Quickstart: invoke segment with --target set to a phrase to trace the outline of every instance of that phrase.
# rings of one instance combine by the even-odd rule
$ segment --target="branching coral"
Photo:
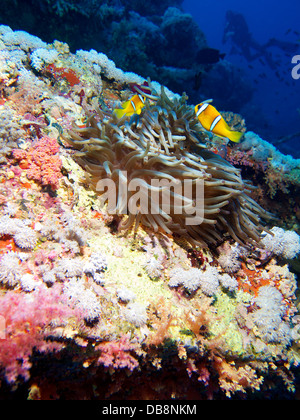
[[[89,181],[96,191],[98,180],[109,179],[115,183],[118,199],[113,213],[124,214],[128,204],[128,220],[123,219],[119,229],[127,229],[140,224],[153,229],[184,236],[192,242],[201,244],[218,243],[226,232],[239,243],[246,243],[253,240],[258,242],[262,228],[259,216],[267,217],[269,215],[249,196],[250,184],[242,180],[239,171],[221,158],[205,149],[200,142],[202,131],[191,107],[187,105],[185,96],[171,101],[163,91],[154,105],[147,102],[139,118],[129,121],[123,117],[120,121],[112,114],[106,115],[98,109],[100,123],[95,116],[88,117],[85,129],[76,127],[64,138],[80,151],[76,153],[77,162],[84,167],[89,174]],[[165,191],[161,181],[183,186],[186,180],[192,184],[192,197],[175,188],[170,193],[170,207],[168,213],[162,205]],[[203,207],[203,222],[198,224],[189,224],[185,221],[192,213],[197,195],[197,184],[203,182],[204,198],[197,208]],[[124,181],[125,170],[128,184],[133,180],[136,189],[140,189],[139,209],[130,212],[130,204],[135,199],[133,190],[126,194],[118,188]]]

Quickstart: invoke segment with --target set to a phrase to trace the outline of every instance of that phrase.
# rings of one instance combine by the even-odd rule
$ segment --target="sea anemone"
[[[154,230],[184,237],[191,243],[205,246],[221,242],[227,234],[241,244],[259,241],[262,228],[261,219],[270,216],[249,195],[253,188],[249,182],[242,180],[239,170],[220,157],[206,149],[203,143],[203,130],[195,116],[193,107],[187,105],[185,95],[178,99],[169,100],[163,89],[154,102],[147,101],[139,116],[118,118],[112,113],[105,113],[99,109],[92,115],[88,117],[84,128],[75,127],[63,138],[76,149],[75,159],[86,170],[89,184],[101,195],[105,190],[99,191],[99,180],[108,179],[112,180],[116,187],[117,200],[110,213],[129,216],[123,218],[119,225],[120,229],[137,228],[140,224]],[[182,186],[187,182],[191,186],[188,195],[183,188],[173,190],[169,193],[170,203],[168,210],[162,205],[166,187],[160,184],[161,180]],[[200,206],[203,211],[198,219],[198,223],[187,223],[187,218],[190,218],[193,210],[200,212]],[[119,191],[126,180],[129,184],[133,180],[136,190]],[[202,185],[203,199],[199,201],[197,186]],[[139,203],[134,195],[139,187]],[[137,207],[132,207],[133,201]]]

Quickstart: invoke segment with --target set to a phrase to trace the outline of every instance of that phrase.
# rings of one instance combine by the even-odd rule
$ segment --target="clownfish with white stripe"
[[[142,109],[145,105],[145,97],[139,94],[137,94],[133,96],[127,101],[122,104],[122,108],[118,108],[114,110],[115,115],[119,118],[121,118],[125,115],[127,116],[131,116],[135,114],[140,114]]]
[[[206,102],[204,102],[195,106],[195,110],[196,116],[201,124],[205,130],[209,131],[220,137],[225,137],[234,142],[239,142],[243,134],[243,133],[236,131],[231,130],[227,123],[218,111],[213,106]]]

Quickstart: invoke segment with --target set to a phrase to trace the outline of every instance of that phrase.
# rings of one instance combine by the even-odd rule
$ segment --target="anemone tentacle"
[[[143,214],[142,210],[134,214],[128,212],[127,219],[120,222],[120,229],[136,228],[141,224],[156,231],[160,229],[166,232],[184,236],[188,241],[201,245],[216,244],[228,235],[238,242],[244,244],[259,241],[261,232],[264,228],[261,220],[269,218],[270,214],[260,207],[250,196],[253,187],[249,181],[243,181],[239,170],[225,160],[206,149],[202,141],[203,129],[196,118],[192,107],[186,104],[186,99],[184,95],[179,99],[170,100],[162,89],[161,95],[154,95],[157,103],[151,104],[147,100],[138,118],[133,118],[129,121],[125,118],[118,119],[113,113],[105,114],[99,110],[96,114],[102,123],[98,123],[95,114],[88,117],[85,129],[74,126],[64,138],[77,150],[75,157],[80,165],[86,169],[92,187],[97,191],[97,183],[100,179],[108,177],[115,181],[117,187],[122,171],[127,171],[128,181],[139,178],[141,190],[147,184],[148,200],[144,193],[145,202],[155,210],[155,214]],[[160,187],[159,193],[151,194],[151,181],[164,179],[170,181],[179,180],[182,184],[186,180],[192,181],[192,200],[196,199],[196,181],[201,179],[204,185],[203,210],[203,222],[194,226],[185,223],[191,209],[189,197],[184,196],[184,191],[171,193],[170,214],[164,212],[161,205],[164,188]],[[134,193],[129,190],[127,200],[129,201]],[[180,213],[178,203],[181,198],[183,204]],[[116,207],[116,212],[125,206],[123,202],[121,207]],[[154,196],[157,201],[151,203]]]

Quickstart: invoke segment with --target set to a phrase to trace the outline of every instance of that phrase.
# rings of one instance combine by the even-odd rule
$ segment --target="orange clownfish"
[[[216,135],[221,137],[225,137],[234,142],[239,142],[243,134],[243,133],[236,131],[231,130],[227,123],[218,111],[213,106],[208,103],[201,103],[195,106],[195,112],[198,119],[205,130],[210,131]]]
[[[122,108],[113,110],[115,114],[118,118],[122,118],[125,114],[127,116],[131,116],[135,114],[139,114],[141,113],[141,109],[145,106],[145,97],[139,94],[136,94],[127,101],[122,104]]]

